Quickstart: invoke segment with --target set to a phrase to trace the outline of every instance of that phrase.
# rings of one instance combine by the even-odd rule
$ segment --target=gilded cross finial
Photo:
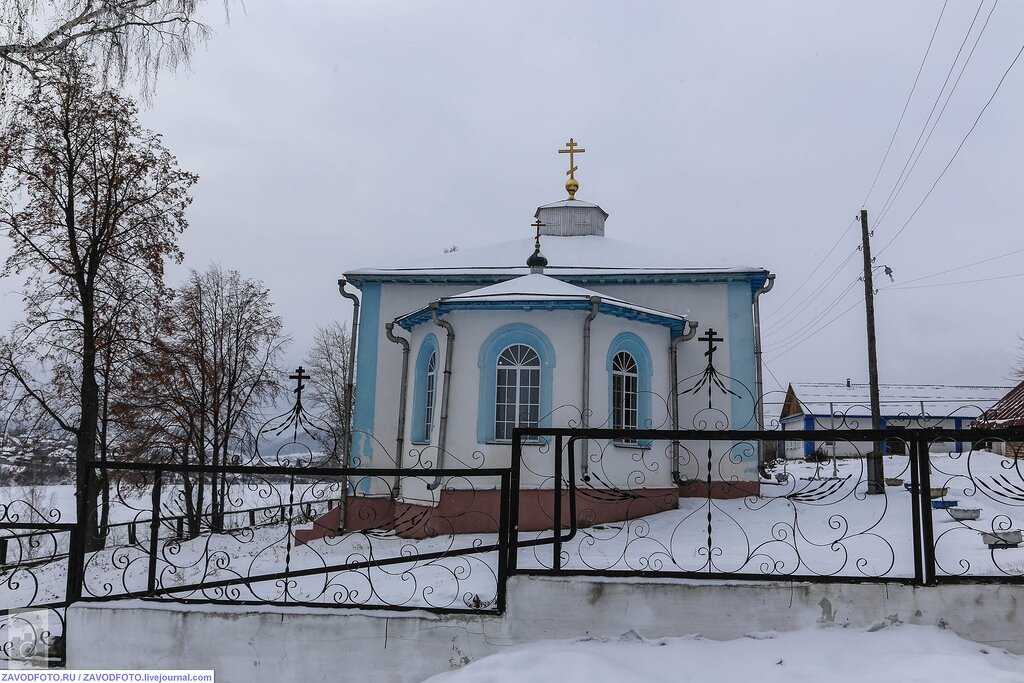
[[[567,148],[558,150],[559,153],[565,153],[569,154],[569,169],[566,174],[570,177],[565,184],[569,200],[575,200],[575,195],[579,188],[579,184],[575,177],[575,171],[579,169],[575,164],[574,155],[577,153],[585,153],[586,149],[578,147],[578,143],[572,138],[566,144]]]
[[[535,249],[540,250],[540,232],[542,227],[545,227],[545,224],[538,219],[532,224],[535,228]]]

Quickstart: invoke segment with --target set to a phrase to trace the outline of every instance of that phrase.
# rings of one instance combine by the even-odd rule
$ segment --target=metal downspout
[[[345,380],[346,394],[344,404],[343,427],[344,433],[342,467],[349,467],[351,459],[351,453],[354,437],[351,427],[354,383],[354,374],[359,321],[360,301],[359,297],[345,289],[347,281],[341,277],[338,281],[339,294],[353,303],[353,314],[350,335],[349,354]]]
[[[762,431],[765,429],[764,414],[764,397],[763,386],[762,353],[760,325],[759,299],[761,295],[771,291],[774,285],[775,274],[769,273],[763,286],[754,293],[753,304],[754,340],[755,350],[755,372],[757,419],[757,428]],[[758,468],[760,474],[765,475],[764,444],[760,443],[758,450]]]
[[[437,313],[438,303],[433,301],[430,305],[430,311],[433,322],[444,329],[446,333],[446,341],[445,362],[443,372],[443,383],[441,397],[441,409],[438,428],[438,458],[437,465],[438,469],[442,469],[444,465],[448,411],[452,368],[452,362],[455,333],[450,323],[439,318]],[[432,483],[427,485],[427,489],[432,491],[440,486],[442,477],[438,475]]]
[[[679,413],[678,360],[677,349],[679,344],[694,337],[699,325],[698,321],[687,320],[687,331],[670,341],[669,351],[671,409],[672,429],[679,430]],[[672,441],[672,480],[678,487],[685,484],[680,475],[679,441]]]
[[[590,388],[591,342],[591,324],[598,314],[601,298],[595,296],[590,297],[591,309],[584,321],[583,334],[582,398],[581,405],[581,425],[585,430],[589,425],[590,405],[589,407]],[[581,474],[583,481],[589,482],[589,455],[588,440],[582,438]]]
[[[403,464],[405,427],[406,421],[408,380],[408,372],[410,352],[410,343],[404,338],[393,334],[394,322],[390,322],[385,325],[386,336],[389,340],[402,346],[402,363],[397,434],[396,441],[396,468],[400,470]],[[400,475],[396,473],[392,493],[392,498],[399,498],[401,491],[401,480]]]

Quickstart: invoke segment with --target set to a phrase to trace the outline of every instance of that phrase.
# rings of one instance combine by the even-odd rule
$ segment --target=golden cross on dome
[[[579,183],[575,178],[575,171],[579,169],[575,164],[574,157],[576,153],[585,153],[586,149],[578,147],[578,143],[572,138],[566,144],[567,148],[558,150],[559,153],[564,153],[569,154],[569,168],[566,174],[570,177],[566,182],[566,189],[569,195],[569,200],[574,200],[579,187]]]

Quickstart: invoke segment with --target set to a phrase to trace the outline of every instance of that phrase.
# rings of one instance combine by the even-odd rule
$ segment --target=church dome
[[[591,236],[598,236],[603,237],[605,233],[605,224],[608,214],[599,205],[573,199],[556,202],[538,207],[535,217],[545,224],[540,235],[562,237]]]

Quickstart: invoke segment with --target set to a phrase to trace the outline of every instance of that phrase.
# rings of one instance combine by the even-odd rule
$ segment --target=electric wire
[[[807,283],[813,276],[829,258],[845,237],[856,222],[858,218],[854,218],[828,251],[811,272],[775,310],[774,313],[779,314],[783,311],[788,303],[793,299],[796,294],[800,292]]]
[[[794,338],[799,336],[805,332],[819,321],[830,313],[847,295],[860,280],[860,278],[856,278],[845,287],[840,294],[831,301],[830,304],[802,326],[785,337],[773,342],[771,350],[776,350],[785,346]]]
[[[1010,72],[1024,53],[1024,43],[1002,75],[995,88],[976,118],[972,125],[963,138],[953,154],[917,206],[901,227],[885,244],[875,255],[881,255],[906,229],[929,198],[957,157],[969,138],[976,128],[982,117],[998,93]]]
[[[858,252],[859,248],[851,251],[847,258],[843,260],[823,283],[819,285],[806,297],[801,302],[801,307],[785,315],[778,319],[772,321],[766,325],[765,330],[766,334],[787,324],[793,320],[811,305],[832,281],[834,281],[841,271]]]
[[[922,144],[920,134],[908,160],[913,159],[906,171],[899,176],[894,187],[895,191],[886,202],[875,221],[875,229],[881,224],[889,213],[918,164],[951,100],[976,50],[994,12],[998,4],[997,0],[992,5],[986,18],[952,86],[946,96],[938,115],[931,122],[931,112],[922,131],[922,135],[927,129],[927,135]],[[939,93],[936,103],[941,99],[945,85],[944,81],[943,88]],[[956,66],[956,58],[951,68]]]
[[[843,317],[864,301],[863,297],[857,301],[817,329],[817,330],[800,340],[795,342],[785,349],[779,351],[772,356],[770,360],[775,360],[783,356],[812,338],[826,329],[835,322]]]
[[[981,260],[947,269],[901,282],[895,288],[900,288],[906,285],[939,276],[946,275],[950,273],[1009,257],[1020,253],[1024,253],[1024,247],[1013,251],[983,259]],[[890,289],[895,287],[887,287],[885,288]]]
[[[1024,277],[1024,273],[1011,274],[993,277],[942,283],[937,283],[922,285],[911,285],[909,286],[897,285],[881,288],[885,290],[901,290],[920,289],[938,287],[945,287],[1002,280]]]
[[[865,206],[875,187],[891,151],[895,140],[903,122],[910,103],[916,90],[922,72],[929,55],[944,13],[949,1],[945,0],[938,16],[926,49],[909,94],[899,117],[898,121],[870,187],[861,204],[862,209]]]

